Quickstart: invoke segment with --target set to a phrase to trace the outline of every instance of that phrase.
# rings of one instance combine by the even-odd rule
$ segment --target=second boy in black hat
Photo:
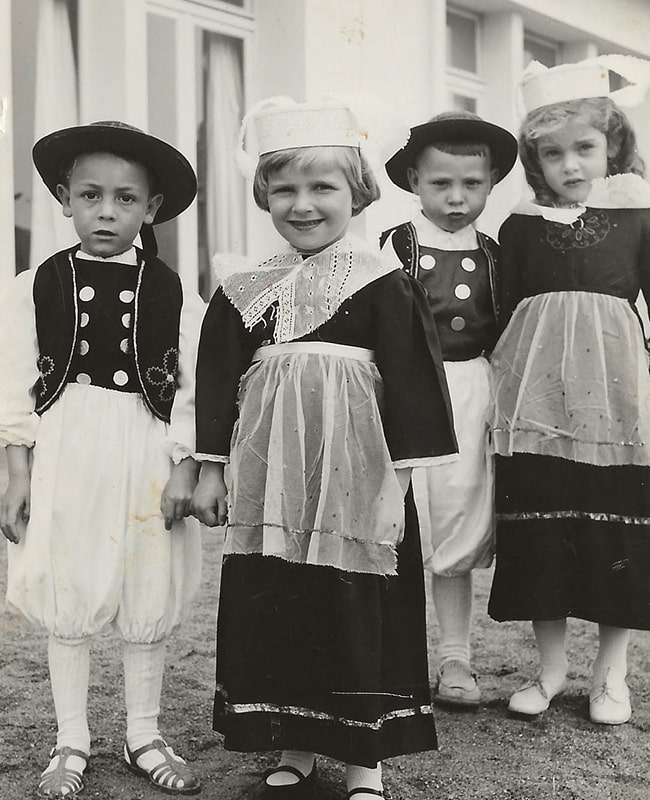
[[[381,239],[383,254],[394,259],[426,288],[438,329],[451,397],[459,449],[459,460],[413,470],[413,484],[421,527],[425,566],[432,574],[433,597],[440,628],[437,703],[454,707],[477,707],[481,693],[470,668],[470,626],[472,603],[472,569],[490,566],[493,556],[493,467],[488,445],[488,418],[490,407],[489,365],[485,357],[495,343],[497,331],[495,281],[496,243],[473,226],[483,209],[492,187],[508,173],[516,161],[517,141],[509,132],[468,112],[448,112],[412,129],[409,141],[385,165],[389,176],[396,185],[419,196],[421,209],[414,219],[383,232]]]

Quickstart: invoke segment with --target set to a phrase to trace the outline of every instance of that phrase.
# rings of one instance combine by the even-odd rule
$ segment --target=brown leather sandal
[[[192,772],[185,761],[180,757],[161,738],[156,740],[133,751],[125,743],[124,750],[124,756],[127,767],[134,773],[148,779],[150,784],[161,791],[170,794],[192,795],[200,792],[202,788],[200,782]],[[163,756],[164,761],[149,770],[140,767],[137,763],[138,758],[144,754],[156,750]]]
[[[56,767],[51,770],[45,770],[41,775],[37,791],[38,796],[52,800],[74,800],[84,789],[83,773],[66,767],[67,759],[71,756],[75,756],[84,760],[87,766],[89,758],[88,754],[80,750],[66,746],[50,750],[50,760],[58,756],[59,760]]]

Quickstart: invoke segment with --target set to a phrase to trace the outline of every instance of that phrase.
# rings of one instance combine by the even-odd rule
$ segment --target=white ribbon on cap
[[[386,160],[408,140],[409,127],[392,108],[376,97],[350,94],[340,95],[331,93],[324,96],[316,103],[298,103],[287,96],[277,96],[265,99],[252,106],[245,115],[240,128],[236,159],[237,164],[244,177],[253,178],[259,155],[263,152],[293,148],[316,146],[347,146],[358,147],[373,171],[380,170]],[[268,122],[272,116],[278,117],[279,127],[273,129],[273,125],[261,134],[267,137],[267,142],[256,140],[256,120]],[[286,137],[281,136],[282,116],[286,124]],[[307,128],[304,123],[307,119],[312,120]],[[292,122],[299,131],[292,129]],[[251,147],[251,139],[255,139]]]
[[[608,97],[620,106],[633,107],[643,102],[650,85],[650,62],[636,57],[618,54],[610,54],[584,60],[580,62],[563,64],[549,68],[537,61],[530,62],[523,74],[519,87],[519,101],[524,115],[540,107],[566,101],[595,97]],[[610,92],[609,71],[617,73],[630,84]]]

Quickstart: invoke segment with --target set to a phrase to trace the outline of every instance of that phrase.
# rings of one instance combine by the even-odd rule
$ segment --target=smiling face
[[[484,155],[460,155],[443,152],[432,146],[428,146],[420,154],[414,167],[409,168],[407,175],[412,191],[419,196],[424,215],[443,230],[454,232],[462,229],[474,222],[483,210],[496,174],[491,174],[489,157]]]
[[[77,157],[70,174],[68,185],[58,184],[57,189],[64,216],[71,217],[84,253],[105,258],[123,253],[131,247],[143,223],[151,224],[163,199],[161,194],[151,196],[149,175],[143,165],[128,161],[112,153],[87,153]]]
[[[589,193],[593,179],[606,177],[608,170],[608,146],[605,134],[590,125],[582,118],[576,117],[557,130],[540,137],[537,143],[537,152],[544,179],[561,203],[569,205],[583,203]]]
[[[273,224],[286,241],[302,253],[314,253],[322,250],[342,237],[346,232],[353,214],[353,201],[351,188],[342,168],[327,160],[300,167],[290,163],[268,175],[268,205]]]

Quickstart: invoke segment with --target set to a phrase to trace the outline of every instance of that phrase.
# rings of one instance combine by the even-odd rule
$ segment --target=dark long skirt
[[[275,557],[255,555],[230,555],[224,559],[217,630],[217,686],[215,694],[213,728],[225,735],[225,748],[242,752],[293,749],[316,752],[349,763],[372,766],[384,758],[437,748],[428,677],[426,640],[424,586],[418,527],[412,497],[408,492],[406,533],[398,554],[398,576],[385,577],[345,572],[329,567],[294,564]]]
[[[635,466],[597,467],[554,457],[516,454],[511,457],[497,457],[496,467],[497,507],[496,567],[489,604],[489,615],[496,620],[544,620],[573,617],[617,627],[650,630],[650,468]]]

